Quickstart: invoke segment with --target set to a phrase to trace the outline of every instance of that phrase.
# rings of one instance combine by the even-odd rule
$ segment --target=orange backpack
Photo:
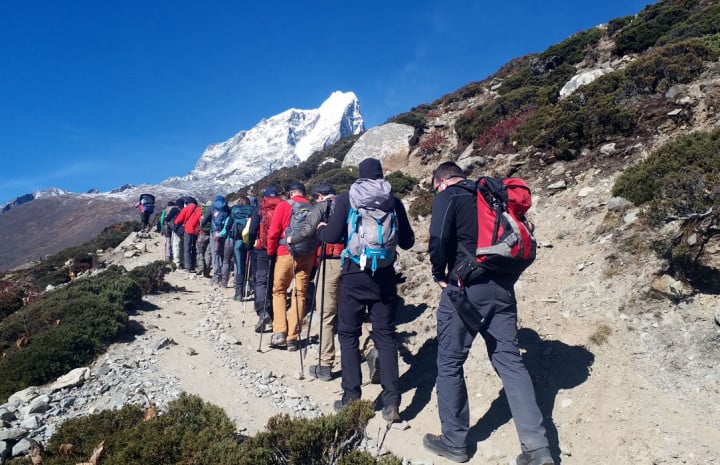
[[[259,213],[261,220],[258,235],[258,239],[256,245],[256,250],[265,249],[267,244],[267,238],[274,211],[279,203],[283,201],[280,197],[266,197],[261,200]]]

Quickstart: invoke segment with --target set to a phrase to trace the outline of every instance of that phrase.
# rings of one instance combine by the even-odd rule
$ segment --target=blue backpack
[[[226,201],[222,201],[214,200],[212,207],[212,219],[211,230],[218,232],[222,230],[225,224],[228,217],[228,210]]]
[[[347,241],[346,246],[342,253],[342,259],[348,258],[358,265],[362,271],[369,265],[373,273],[379,268],[390,266],[394,262],[398,243],[397,228],[397,216],[394,209],[394,197],[390,184],[382,179],[360,179],[351,185],[349,192],[350,209],[347,220]]]
[[[248,242],[248,238],[243,233],[246,229],[249,230],[248,226],[251,218],[254,213],[254,208],[249,205],[236,205],[231,208],[230,219],[227,223],[231,225],[227,233],[230,238],[234,240],[240,240],[244,242]]]

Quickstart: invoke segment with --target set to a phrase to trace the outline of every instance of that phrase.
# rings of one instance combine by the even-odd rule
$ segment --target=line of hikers
[[[330,183],[322,181],[313,184],[314,205],[309,202],[304,184],[298,180],[290,185],[285,201],[272,186],[265,189],[259,202],[242,196],[231,209],[220,195],[204,211],[192,197],[171,202],[160,221],[167,240],[166,257],[193,272],[196,267],[194,248],[198,246],[197,256],[205,256],[203,242],[209,242],[213,282],[227,286],[230,264],[234,262],[236,299],[249,297],[245,289],[251,281],[261,350],[263,334],[271,323],[270,347],[300,352],[300,366],[303,371],[303,357],[300,343],[305,313],[319,306],[313,301],[319,281],[320,339],[319,364],[309,366],[309,375],[321,380],[332,381],[335,361],[334,335],[339,337],[343,396],[333,404],[336,411],[362,396],[361,360],[367,361],[371,382],[382,384],[379,400],[382,418],[389,422],[399,422],[401,394],[396,336],[397,277],[394,266],[398,249],[412,249],[416,239],[403,204],[393,193],[377,159],[368,158],[359,163],[359,177],[346,192],[338,196]],[[438,353],[437,394],[442,434],[426,434],[422,442],[428,451],[456,462],[466,462],[470,411],[463,367],[476,335],[483,336],[490,361],[503,384],[521,446],[516,465],[554,465],[532,383],[521,357],[517,335],[517,306],[513,284],[535,257],[535,241],[524,213],[530,206],[530,192],[525,183],[487,178],[470,182],[457,164],[449,162],[441,164],[433,174],[434,198],[428,247],[433,277],[442,291],[437,313]],[[199,257],[199,271],[208,276],[210,261]],[[289,304],[287,294],[294,281]],[[184,255],[179,252],[184,242]]]

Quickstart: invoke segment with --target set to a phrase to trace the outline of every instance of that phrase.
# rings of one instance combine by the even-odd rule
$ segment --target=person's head
[[[176,206],[176,202],[174,201],[168,201],[167,206],[169,207]]]
[[[366,179],[383,179],[383,173],[382,166],[380,161],[374,158],[367,158],[360,162],[359,167],[359,178]]]
[[[181,197],[176,200],[176,206],[180,207],[178,208],[182,208],[185,206],[186,202],[184,197]]]
[[[436,169],[433,175],[433,188],[436,193],[442,192],[446,188],[451,185],[466,179],[466,176],[462,169],[454,162],[445,162],[440,165]]]
[[[278,191],[273,187],[268,187],[263,190],[262,196],[265,197],[277,197],[278,195]]]
[[[224,196],[220,195],[218,195],[215,200],[215,201],[220,203],[225,202],[225,200]]]
[[[325,200],[328,196],[332,196],[336,194],[336,192],[332,184],[327,181],[319,181],[313,185],[312,191],[314,196],[320,201]]]
[[[244,196],[240,196],[236,201],[235,205],[249,205],[250,203],[250,201],[248,197]]]
[[[299,181],[293,181],[290,185],[288,189],[288,193],[289,197],[298,196],[306,196],[306,189],[303,183]]]

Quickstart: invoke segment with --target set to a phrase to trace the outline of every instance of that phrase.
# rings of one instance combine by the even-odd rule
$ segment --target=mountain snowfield
[[[208,146],[193,169],[187,176],[170,178],[162,182],[160,186],[177,187],[191,185],[197,190],[205,186],[211,185],[220,192],[230,192],[250,184],[280,168],[294,166],[310,157],[313,153],[326,147],[345,137],[358,134],[364,130],[364,123],[356,95],[352,92],[335,91],[317,109],[303,110],[293,108],[261,121],[251,129],[241,131],[226,141]]]

